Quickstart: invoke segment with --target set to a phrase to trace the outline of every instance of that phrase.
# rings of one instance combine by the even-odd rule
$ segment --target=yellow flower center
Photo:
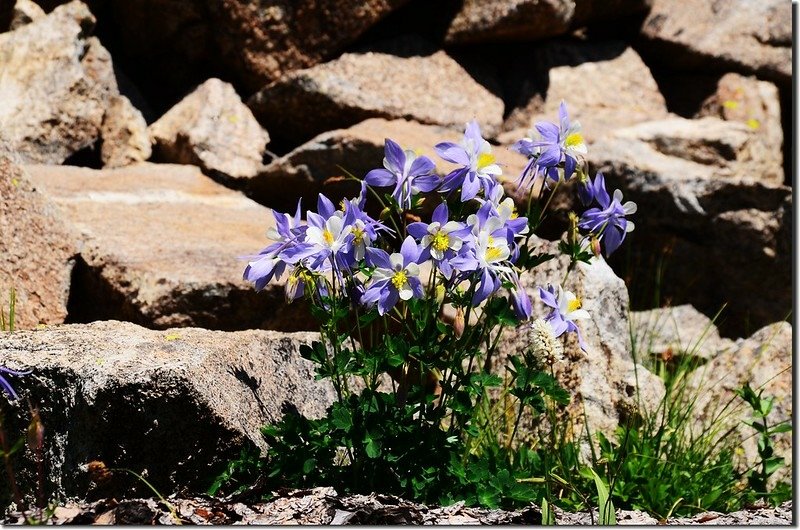
[[[510,219],[517,219],[519,216],[516,206],[515,205],[512,209],[512,212],[510,216]]]
[[[323,238],[326,244],[328,245],[332,245],[334,241],[334,239],[333,235],[331,231],[327,229],[326,228],[323,232]]]
[[[449,239],[447,234],[439,230],[432,238],[432,247],[438,251],[443,252],[449,248]]]
[[[360,245],[363,241],[364,235],[364,231],[359,228],[355,227],[352,229],[352,233],[354,236],[353,243],[357,245]]]
[[[486,261],[492,261],[497,259],[501,256],[502,252],[500,248],[495,246],[491,246],[487,248],[486,255]]]
[[[394,287],[399,290],[407,283],[407,276],[405,271],[399,271],[394,274],[391,281]]]
[[[581,308],[582,304],[580,299],[576,297],[576,298],[572,300],[568,303],[567,308],[568,312],[572,312],[577,310]]]
[[[584,139],[581,133],[576,132],[568,135],[565,139],[565,147],[570,148],[579,146],[584,143]]]
[[[482,169],[489,165],[493,164],[496,160],[494,155],[490,153],[483,153],[478,156],[477,165],[477,169]]]

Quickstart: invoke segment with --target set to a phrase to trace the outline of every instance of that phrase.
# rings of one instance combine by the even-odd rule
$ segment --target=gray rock
[[[80,256],[71,285],[70,318],[73,322],[113,319],[130,321],[152,327],[194,326],[227,330],[259,328],[290,330],[317,329],[302,303],[285,306],[282,283],[272,282],[261,294],[241,278],[247,260],[242,256],[253,256],[268,244],[264,233],[275,222],[270,210],[214,182],[192,166],[143,163],[111,170],[95,170],[75,167],[31,166],[27,168],[33,183],[59,207],[64,224],[74,227],[80,238]]]
[[[572,393],[572,401],[567,410],[565,418],[571,420],[574,434],[580,433],[585,425],[593,432],[600,431],[611,437],[619,424],[625,422],[628,414],[641,415],[655,410],[665,393],[664,382],[635,361],[632,355],[628,314],[628,293],[625,284],[601,258],[595,258],[590,265],[579,263],[570,273],[563,289],[574,292],[592,318],[576,322],[586,344],[586,351],[581,350],[574,334],[569,334],[564,347],[564,361],[555,365],[555,373],[562,386]],[[546,262],[532,271],[523,273],[520,278],[533,303],[533,318],[544,318],[549,311],[540,300],[538,287],[561,284],[570,261],[563,256]],[[502,356],[514,353],[518,354],[530,348],[527,330],[528,323],[505,332],[498,347]],[[557,244],[533,237],[532,254],[549,253],[559,256]]]
[[[792,347],[793,337],[792,326],[787,322],[779,322],[762,328],[747,339],[738,341],[736,347],[718,355],[712,360],[692,373],[688,381],[688,387],[695,391],[697,397],[693,412],[699,426],[718,418],[719,433],[726,433],[732,429],[731,435],[744,449],[740,464],[747,467],[754,465],[758,460],[756,431],[742,422],[752,419],[752,411],[741,399],[735,396],[735,391],[747,382],[757,392],[763,388],[765,397],[775,398],[772,410],[768,416],[769,426],[792,420],[793,393],[792,370]],[[771,479],[769,487],[773,487],[777,481],[785,480],[792,481],[792,432],[777,434],[773,442],[776,455],[784,457],[787,466],[780,469]]]
[[[262,160],[265,148],[269,141],[269,135],[258,123],[249,109],[241,101],[233,86],[218,79],[212,78],[202,84],[149,127],[148,131],[153,143],[156,157],[165,162],[197,165],[208,174],[222,180],[247,179],[255,176],[262,167]]]
[[[297,143],[307,140],[320,133],[353,125],[368,118],[377,117],[389,119],[403,118],[412,119],[420,123],[463,129],[466,122],[476,118],[487,138],[495,135],[500,129],[504,107],[502,100],[477,83],[460,65],[442,50],[429,56],[398,57],[382,53],[369,52],[361,54],[347,53],[332,61],[308,69],[291,72],[254,95],[247,103],[259,121],[276,135]],[[458,87],[458,98],[452,97],[452,87]],[[391,71],[398,75],[386,75]]]
[[[4,74],[0,79],[0,153],[16,153],[22,162],[59,164],[78,150],[94,145],[99,137],[104,114],[111,97],[118,94],[110,56],[97,39],[89,36],[96,20],[84,4],[76,0],[57,8],[51,13],[11,32],[0,34],[0,69]]]
[[[660,284],[660,296],[674,304],[690,303],[707,315],[714,315],[727,303],[720,329],[726,336],[741,336],[746,324],[757,326],[785,318],[791,308],[790,223],[792,207],[791,188],[784,186],[778,146],[767,147],[756,137],[759,132],[741,123],[708,117],[698,120],[671,119],[644,124],[619,131],[595,143],[589,153],[593,168],[606,174],[608,189],[621,188],[627,200],[634,200],[640,207],[634,218],[637,228],[630,238],[631,262],[651,266],[667,251]],[[633,277],[634,285],[645,285],[653,278]],[[753,274],[753,271],[771,271],[767,274]],[[762,296],[764,292],[772,293],[768,299]]]
[[[24,399],[6,411],[10,432],[20,432],[27,415],[24,398],[38,406],[44,427],[48,480],[58,498],[86,498],[91,489],[85,466],[92,461],[101,461],[109,468],[128,468],[147,477],[148,481],[165,495],[184,487],[197,492],[206,490],[217,472],[245,446],[265,448],[259,429],[265,424],[280,419],[286,407],[293,407],[306,416],[320,417],[336,396],[330,384],[314,380],[312,364],[299,356],[298,348],[319,336],[312,333],[287,334],[269,331],[218,332],[192,328],[151,331],[130,323],[110,321],[81,325],[65,325],[0,335],[0,359],[4,366],[33,369],[32,375],[15,378],[14,385]],[[118,480],[94,493],[117,494],[132,489],[150,494],[146,487],[121,471]],[[34,491],[30,461],[19,474],[27,491]]]
[[[709,360],[733,348],[734,341],[720,337],[719,332],[713,321],[690,305],[686,304],[678,306],[661,308],[631,313],[632,330],[639,358],[656,357],[666,362],[687,355]]]
[[[632,14],[647,10],[649,0],[617,0],[611,1],[589,0],[504,0],[489,2],[478,0],[466,0],[452,21],[446,35],[446,41],[450,43],[492,42],[513,40],[524,41],[536,40],[568,33],[570,29],[579,27],[589,23]]]
[[[647,47],[665,63],[680,69],[728,71],[733,70],[773,80],[788,86],[792,73],[792,27],[791,4],[780,0],[711,2],[704,0],[653,0],[651,10],[641,29]]]
[[[76,235],[65,225],[58,209],[37,189],[23,169],[12,164],[8,158],[0,156],[0,254],[0,312],[8,315],[10,291],[14,288],[16,295],[16,312],[15,325],[17,329],[33,328],[40,324],[51,324],[63,322],[67,315],[67,306],[71,274],[78,252]]]
[[[619,41],[591,42],[560,41],[556,40],[531,49],[529,53],[518,56],[510,69],[513,83],[522,88],[517,103],[504,122],[503,128],[520,137],[538,121],[557,122],[560,103],[566,100],[571,121],[580,121],[584,136],[588,143],[618,128],[668,117],[667,106],[649,69],[634,49]]]
[[[12,31],[41,18],[46,16],[44,10],[31,0],[16,0],[11,15],[11,19],[9,25],[9,31]]]
[[[150,158],[152,150],[145,120],[140,111],[133,106],[128,98],[120,95],[112,97],[106,110],[100,131],[102,139],[101,157],[104,167],[109,168],[121,167],[135,163],[145,161]]]

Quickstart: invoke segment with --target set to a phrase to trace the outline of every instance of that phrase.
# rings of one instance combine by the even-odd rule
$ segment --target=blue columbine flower
[[[595,201],[599,204],[600,208],[591,208],[582,215],[578,226],[598,236],[603,244],[606,257],[610,256],[622,243],[627,233],[634,230],[634,223],[625,217],[631,215],[637,211],[637,206],[633,201],[622,202],[623,196],[621,190],[615,190],[612,199],[606,190],[603,174],[598,173],[591,187],[591,193]]]
[[[377,301],[379,314],[383,315],[390,310],[400,300],[408,300],[412,298],[422,298],[423,290],[419,277],[419,264],[420,250],[412,237],[408,236],[403,242],[400,252],[390,255],[383,250],[371,247],[367,249],[367,262],[376,268],[372,276],[372,283],[366,290],[361,298],[362,303],[372,307]]]
[[[2,374],[9,374],[19,376],[27,375],[31,373],[31,371],[19,371],[10,369],[0,366],[0,385],[7,394],[14,400],[18,399],[18,396],[14,389],[9,382]]]
[[[284,213],[273,211],[277,227],[271,227],[266,235],[277,242],[268,246],[249,262],[243,273],[243,279],[255,283],[256,290],[261,291],[273,278],[280,279],[285,269],[287,264],[282,254],[303,238],[307,227],[301,224],[301,204],[298,200],[298,205],[294,216]]]
[[[384,168],[370,170],[363,180],[371,186],[380,187],[396,186],[391,195],[403,209],[410,209],[412,196],[422,192],[430,192],[437,188],[441,181],[435,173],[435,165],[427,156],[419,156],[412,150],[403,150],[397,143],[390,139],[385,139],[385,156],[383,162]]]
[[[574,172],[577,165],[577,159],[587,153],[585,141],[581,132],[581,125],[576,121],[570,124],[565,101],[562,101],[559,108],[559,126],[549,122],[539,122],[535,126],[542,139],[533,144],[541,149],[541,153],[537,160],[537,165],[543,168],[554,167],[564,160],[564,178],[569,179]]]
[[[540,297],[545,305],[549,306],[553,310],[544,318],[553,326],[553,331],[556,337],[560,336],[566,332],[576,332],[581,349],[585,350],[585,344],[578,328],[574,321],[576,320],[589,318],[589,314],[582,306],[581,300],[569,291],[565,291],[559,286],[548,285],[547,289],[539,288]]]
[[[502,172],[500,166],[495,163],[495,157],[492,153],[491,145],[481,135],[479,125],[473,120],[467,124],[462,141],[458,144],[451,142],[443,142],[436,145],[435,149],[442,159],[461,166],[446,176],[442,185],[441,191],[448,192],[461,187],[461,201],[465,202],[472,199],[483,189],[487,197],[493,186],[497,183],[496,179]]]
[[[408,225],[407,230],[410,235],[421,241],[422,251],[420,261],[428,260],[428,256],[432,257],[437,267],[447,279],[451,278],[453,270],[448,260],[456,256],[463,244],[463,238],[471,234],[471,228],[466,226],[462,223],[454,221],[448,221],[449,211],[446,203],[442,203],[433,211],[431,223],[415,222]]]

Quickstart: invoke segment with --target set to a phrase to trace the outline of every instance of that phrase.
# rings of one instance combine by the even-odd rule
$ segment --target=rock
[[[577,438],[586,426],[593,432],[599,431],[613,437],[615,429],[633,415],[655,411],[665,393],[663,381],[636,362],[632,355],[628,314],[628,293],[625,284],[602,259],[594,258],[591,264],[579,263],[568,276],[564,289],[574,292],[591,316],[591,320],[581,320],[578,325],[586,345],[586,352],[581,350],[574,334],[570,334],[564,349],[564,361],[556,365],[555,372],[562,386],[572,394],[572,401],[567,409],[567,418],[572,420],[572,432]],[[538,287],[561,284],[569,264],[569,257],[560,256],[556,243],[534,237],[531,244],[532,254],[549,253],[560,257],[549,260],[532,271],[522,273],[520,279],[533,303],[533,318],[544,318],[549,311],[539,298]],[[498,347],[501,357],[513,352],[520,353],[530,348],[527,323],[505,332]]]
[[[601,43],[591,42],[553,41],[533,49],[531,54],[516,59],[510,69],[512,77],[520,77],[515,84],[523,88],[516,106],[504,122],[504,130],[524,129],[515,131],[516,137],[527,136],[527,131],[538,121],[556,122],[561,101],[566,101],[571,120],[580,121],[585,138],[590,142],[612,130],[652,120],[665,119],[668,115],[666,103],[650,71],[634,49],[621,42],[611,41]]]
[[[9,25],[9,31],[12,31],[32,22],[40,19],[46,16],[44,10],[31,0],[16,0],[11,15],[11,19]]]
[[[661,61],[673,68],[706,71],[710,68],[719,71],[736,71],[747,74],[754,74],[788,86],[792,75],[792,20],[790,4],[779,0],[768,0],[757,2],[742,0],[715,3],[702,0],[653,0],[650,12],[642,27],[643,46]]]
[[[461,125],[461,130],[431,125],[425,125],[401,119],[387,120],[380,118],[371,118],[351,127],[323,133],[272,162],[254,178],[249,181],[246,189],[249,195],[259,202],[283,211],[294,211],[298,197],[302,195],[304,205],[314,205],[318,193],[341,193],[335,199],[358,194],[360,184],[353,182],[337,182],[336,178],[345,176],[344,170],[359,178],[363,178],[368,171],[382,166],[386,138],[391,138],[405,148],[412,149],[431,158],[436,163],[439,174],[443,175],[454,169],[454,165],[438,157],[433,149],[436,144],[445,141],[460,141],[465,124]],[[509,178],[516,178],[527,162],[524,157],[503,147],[494,147],[493,152]]]
[[[66,317],[71,273],[78,252],[75,235],[65,226],[55,206],[33,185],[24,171],[12,164],[8,158],[0,156],[0,235],[0,255],[4,256],[0,262],[0,312],[8,317],[10,289],[14,288],[16,296],[16,309],[15,328],[20,329],[33,328],[40,324],[62,323]]]
[[[50,14],[10,32],[0,34],[0,71],[5,72],[0,80],[0,153],[16,153],[22,163],[42,163],[59,164],[79,150],[94,145],[99,137],[105,111],[110,98],[118,93],[110,56],[97,39],[89,36],[96,20],[84,4],[76,0],[57,8]]]
[[[617,0],[613,1],[591,0],[504,0],[492,2],[486,2],[479,0],[466,0],[460,10],[450,24],[445,38],[448,43],[472,43],[506,41],[510,40],[525,41],[542,39],[567,33],[572,29],[591,23],[641,12],[647,10],[649,0]]]
[[[255,94],[248,102],[258,120],[270,130],[291,142],[300,143],[322,132],[348,127],[371,117],[412,119],[423,124],[437,125],[462,129],[466,122],[476,118],[487,137],[495,136],[501,124],[504,106],[502,101],[473,80],[463,68],[442,50],[431,55],[403,58],[381,53],[345,54],[333,61],[303,70],[292,72]],[[458,98],[453,97],[454,87],[458,87]]]
[[[272,283],[260,294],[240,278],[246,263],[241,257],[254,255],[268,244],[264,231],[275,221],[269,210],[214,182],[193,166],[161,165],[143,163],[111,170],[95,170],[73,167],[29,166],[30,179],[59,206],[66,222],[74,226],[81,237],[80,258],[73,276],[69,314],[72,322],[114,319],[130,321],[151,327],[193,326],[230,330],[262,327],[287,330],[316,329],[303,304],[285,306],[282,284]]]
[[[145,161],[150,158],[152,150],[145,120],[141,113],[133,106],[128,98],[120,95],[112,97],[105,113],[100,132],[102,137],[101,158],[104,167],[109,168],[121,167],[135,163]]]
[[[38,405],[45,433],[48,480],[58,498],[84,498],[93,494],[118,495],[130,490],[151,493],[141,482],[121,471],[112,471],[113,478],[91,493],[86,464],[100,460],[109,468],[127,468],[146,477],[164,496],[179,489],[203,493],[218,472],[245,447],[266,447],[259,430],[264,424],[279,420],[288,406],[309,417],[320,417],[336,396],[330,384],[314,380],[313,364],[301,358],[297,349],[319,337],[313,333],[284,333],[268,331],[221,332],[190,328],[151,331],[130,323],[107,321],[63,326],[0,335],[0,358],[5,366],[33,369],[32,375],[14,378],[15,387],[23,398],[5,416],[14,419],[9,431],[20,432],[27,415],[24,398]],[[17,476],[31,481],[33,470],[27,467]],[[30,482],[22,491],[36,491]]]
[[[727,73],[719,79],[715,93],[705,99],[696,117],[713,116],[728,121],[743,123],[754,131],[756,140],[763,145],[762,151],[777,158],[764,163],[771,169],[783,165],[783,157],[781,147],[783,143],[783,130],[781,124],[781,112],[778,88],[772,83],[758,80],[754,77],[747,77],[732,73]]]
[[[746,340],[738,341],[736,347],[717,356],[706,365],[696,370],[689,379],[688,387],[696,391],[697,395],[693,413],[701,424],[721,415],[719,432],[726,432],[732,428],[744,448],[744,465],[753,466],[758,460],[756,431],[741,422],[752,419],[752,410],[739,398],[735,396],[735,391],[747,382],[757,392],[763,388],[765,397],[775,397],[774,405],[768,417],[768,424],[774,426],[781,422],[792,420],[792,326],[787,322],[779,322],[762,328]],[[777,434],[773,440],[776,455],[784,457],[787,465],[779,470],[771,479],[770,487],[783,480],[792,481],[792,432]]]
[[[157,158],[166,162],[197,165],[208,174],[223,180],[251,178],[261,169],[264,151],[270,136],[258,123],[249,109],[242,103],[233,86],[218,79],[209,79],[188,95],[148,128]]]
[[[709,360],[733,348],[734,344],[732,340],[720,337],[719,332],[713,321],[690,305],[660,308],[631,313],[631,322],[637,351],[639,358],[656,357],[665,362],[675,359],[680,363],[680,358],[687,355]]]
[[[740,336],[747,325],[757,326],[785,318],[792,306],[789,286],[791,275],[791,188],[783,185],[777,145],[767,148],[757,137],[757,132],[743,124],[708,117],[696,120],[676,118],[649,123],[617,131],[611,137],[595,142],[588,155],[593,168],[605,173],[609,189],[621,188],[626,200],[634,200],[640,207],[634,218],[637,227],[630,239],[631,263],[639,263],[641,267],[656,267],[655,260],[666,255],[660,283],[660,298],[670,300],[673,305],[690,303],[707,315],[714,315],[727,303],[719,329],[725,336]],[[631,279],[638,289],[652,281],[652,274],[635,276]],[[771,271],[762,275],[751,271]]]

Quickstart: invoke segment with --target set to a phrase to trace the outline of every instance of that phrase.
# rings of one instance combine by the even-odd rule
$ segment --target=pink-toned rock
[[[174,326],[196,326],[217,329],[275,328],[295,330],[316,328],[299,303],[284,307],[282,285],[273,282],[264,292],[258,293],[240,277],[247,261],[238,258],[254,255],[268,243],[264,233],[274,221],[270,210],[214,182],[193,166],[161,165],[144,163],[111,170],[95,170],[75,167],[28,166],[32,182],[58,205],[65,218],[81,234],[80,260],[73,276],[71,320],[81,322],[114,318],[159,328]]]
[[[792,4],[781,0],[766,0],[755,2],[748,0],[732,0],[724,2],[709,2],[705,0],[652,0],[652,7],[640,31],[645,41],[642,46],[657,54],[659,60],[676,68],[706,71],[710,68],[719,71],[733,70],[773,80],[786,86],[790,83],[792,74]]]
[[[148,131],[154,145],[155,156],[165,162],[197,165],[208,174],[222,180],[245,179],[252,177],[262,168],[262,158],[270,135],[258,124],[249,108],[243,104],[232,85],[212,78],[202,84],[149,127]]]
[[[648,6],[648,0],[497,0],[490,2],[479,0],[465,0],[460,10],[453,19],[446,35],[447,42],[454,43],[491,42],[514,40],[525,41],[536,40],[567,33],[572,29],[591,23],[632,14],[646,10]]]
[[[54,324],[63,322],[66,317],[70,285],[70,276],[78,251],[75,234],[71,232],[57,208],[37,189],[23,169],[12,164],[8,158],[0,156],[0,250],[0,312],[8,316],[11,288],[16,292],[16,309],[15,328],[20,329],[33,328],[40,324]]]
[[[9,25],[9,30],[12,31],[41,18],[47,15],[41,7],[31,0],[16,0],[11,15],[11,19]]]
[[[323,132],[348,127],[373,116],[388,119],[406,118],[425,124],[461,129],[466,122],[476,118],[488,138],[494,136],[500,129],[504,107],[502,100],[477,83],[460,65],[442,50],[428,56],[398,57],[382,53],[369,52],[360,54],[348,53],[333,61],[288,74],[257,93],[247,102],[259,122],[276,135],[296,143],[305,141]],[[458,97],[453,97],[453,87],[457,87]]]
[[[111,97],[118,93],[110,56],[97,39],[89,36],[96,20],[84,4],[76,0],[57,8],[51,13],[9,32],[0,34],[0,115],[0,153],[15,153],[24,163],[61,163],[73,153],[95,144],[99,137],[105,111]]]
[[[504,122],[504,129],[514,133],[500,137],[506,142],[509,136],[519,136],[539,121],[557,122],[560,103],[566,101],[571,121],[580,121],[586,139],[589,143],[617,128],[668,117],[666,103],[649,69],[634,49],[620,42],[588,43],[561,41],[554,41],[534,49],[529,57],[515,59],[514,69],[525,74],[524,88],[519,102]]]
[[[145,161],[150,158],[152,150],[145,120],[140,111],[135,108],[127,97],[121,95],[112,97],[106,110],[101,128],[102,145],[101,150],[101,157],[104,167],[111,168],[124,166]]]

